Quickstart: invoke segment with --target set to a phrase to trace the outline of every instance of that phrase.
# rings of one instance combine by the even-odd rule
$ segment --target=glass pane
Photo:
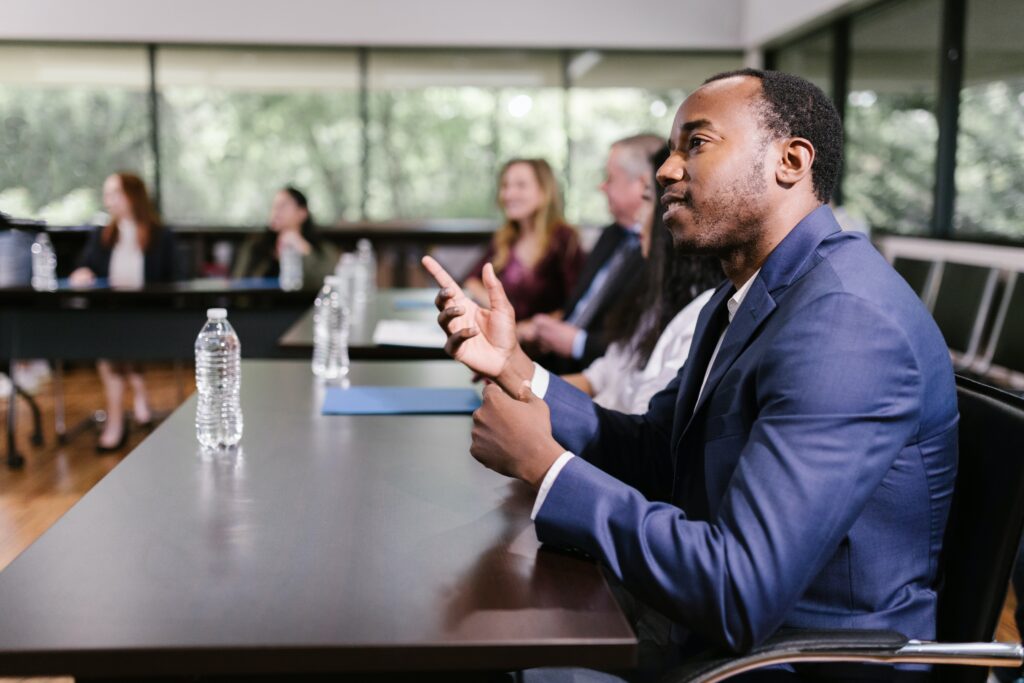
[[[101,187],[106,176],[116,171],[130,171],[152,181],[152,158],[149,145],[148,58],[144,48],[32,46],[0,46],[0,210],[21,217],[43,218],[54,225],[71,225],[102,221]]]
[[[676,110],[688,93],[695,89],[707,78],[717,73],[742,67],[740,55],[680,55],[590,51],[573,54],[567,67],[571,84],[569,110],[572,157],[570,190],[567,200],[568,220],[585,225],[603,225],[610,221],[605,198],[597,188],[604,177],[605,165],[610,146],[616,140],[639,133],[652,133],[667,139]]]
[[[565,165],[564,106],[560,61],[554,53],[490,52],[423,52],[384,50],[370,52],[368,80],[370,124],[368,214],[372,219],[419,218],[497,217],[495,172],[510,157],[544,156],[558,172]]]
[[[1024,240],[1024,42],[1021,37],[1021,29],[1024,25],[1024,4],[1018,0],[970,0],[967,7],[964,86],[961,90],[956,175],[957,196],[954,228],[961,235]]]
[[[776,62],[775,66],[777,70],[801,76],[815,84],[831,97],[835,96],[832,80],[834,42],[831,30],[826,30],[788,44],[776,52]]]
[[[165,215],[169,221],[192,225],[265,225],[275,190],[291,183],[307,194],[313,214],[320,225],[359,217],[361,137],[358,109],[358,61],[355,51],[322,50],[160,48],[157,63],[157,84],[160,94],[160,150]]]
[[[845,208],[854,216],[877,228],[906,234],[922,234],[928,232],[933,208],[934,169],[938,131],[935,113],[942,2],[938,0],[906,0],[886,4],[877,10],[855,17],[852,23],[850,77],[846,114],[846,173],[844,179]]]

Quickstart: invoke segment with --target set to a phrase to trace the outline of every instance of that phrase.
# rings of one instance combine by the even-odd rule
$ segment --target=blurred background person
[[[605,177],[599,188],[606,197],[608,208],[614,222],[605,227],[584,265],[578,282],[557,315],[539,315],[518,326],[520,341],[547,366],[559,372],[577,372],[604,353],[609,343],[607,324],[609,314],[619,300],[634,300],[645,279],[646,265],[639,248],[641,227],[649,220],[652,208],[647,198],[652,176],[651,158],[664,144],[663,138],[652,134],[640,134],[621,139],[611,145],[605,169]]]
[[[699,314],[725,276],[716,257],[683,253],[676,247],[662,220],[660,206],[662,188],[654,181],[653,170],[647,199],[654,209],[642,228],[639,251],[647,261],[646,279],[637,295],[619,299],[608,315],[607,334],[610,343],[605,354],[594,361],[581,373],[564,376],[566,380],[592,397],[600,405],[621,412],[639,414],[644,413],[652,396],[670,383],[687,359]],[[652,159],[652,169],[658,169],[667,157],[669,151],[665,148]]]
[[[527,319],[538,313],[548,313],[558,310],[575,286],[584,260],[584,256],[576,229],[565,222],[558,183],[550,166],[544,159],[512,159],[504,165],[499,176],[498,202],[504,214],[504,224],[495,234],[487,252],[472,270],[464,285],[469,295],[482,302],[489,300],[481,279],[484,264],[491,262],[515,310],[517,319]]]
[[[273,200],[268,228],[264,233],[252,235],[243,242],[239,249],[232,272],[233,277],[278,277],[280,273],[280,256],[285,248],[293,248],[301,255],[303,276],[302,289],[315,289],[321,286],[325,277],[333,272],[339,257],[339,251],[320,236],[306,197],[301,191],[290,185],[276,192]]]
[[[79,259],[79,267],[70,274],[70,281],[73,286],[86,286],[94,283],[97,278],[107,278],[111,287],[124,288],[139,288],[147,283],[175,281],[179,276],[178,252],[172,232],[162,226],[142,179],[132,173],[120,172],[107,177],[103,187],[103,204],[110,218],[107,225],[96,229],[91,235]],[[140,426],[148,426],[152,419],[140,366],[134,363],[116,363],[101,359],[97,364],[106,395],[107,417],[97,443],[97,452],[110,452],[122,449],[127,439],[127,427],[123,407],[126,379],[133,391],[133,418]]]

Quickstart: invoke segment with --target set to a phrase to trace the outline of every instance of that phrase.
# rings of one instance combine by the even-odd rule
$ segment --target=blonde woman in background
[[[517,320],[526,320],[535,314],[553,312],[560,308],[573,289],[583,264],[584,256],[576,230],[565,221],[557,181],[549,164],[544,159],[513,159],[504,164],[499,177],[498,202],[504,213],[505,223],[495,234],[487,253],[471,272],[464,285],[470,295],[483,303],[488,300],[481,278],[484,265],[491,261],[514,308]]]

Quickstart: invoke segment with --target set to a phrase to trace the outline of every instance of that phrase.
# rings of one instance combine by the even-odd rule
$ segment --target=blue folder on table
[[[436,388],[381,386],[354,386],[349,388],[327,387],[321,414],[328,415],[470,414],[480,406],[481,402],[477,392],[469,388]]]
[[[430,309],[435,307],[433,300],[427,300],[411,298],[402,298],[393,300],[393,308],[397,311],[407,310]]]

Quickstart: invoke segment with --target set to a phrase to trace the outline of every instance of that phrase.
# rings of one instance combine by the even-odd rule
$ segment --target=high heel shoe
[[[104,446],[97,439],[96,448],[97,454],[106,454],[116,452],[122,450],[126,445],[128,437],[128,428],[126,419],[123,423],[122,433],[117,443],[112,446]]]

